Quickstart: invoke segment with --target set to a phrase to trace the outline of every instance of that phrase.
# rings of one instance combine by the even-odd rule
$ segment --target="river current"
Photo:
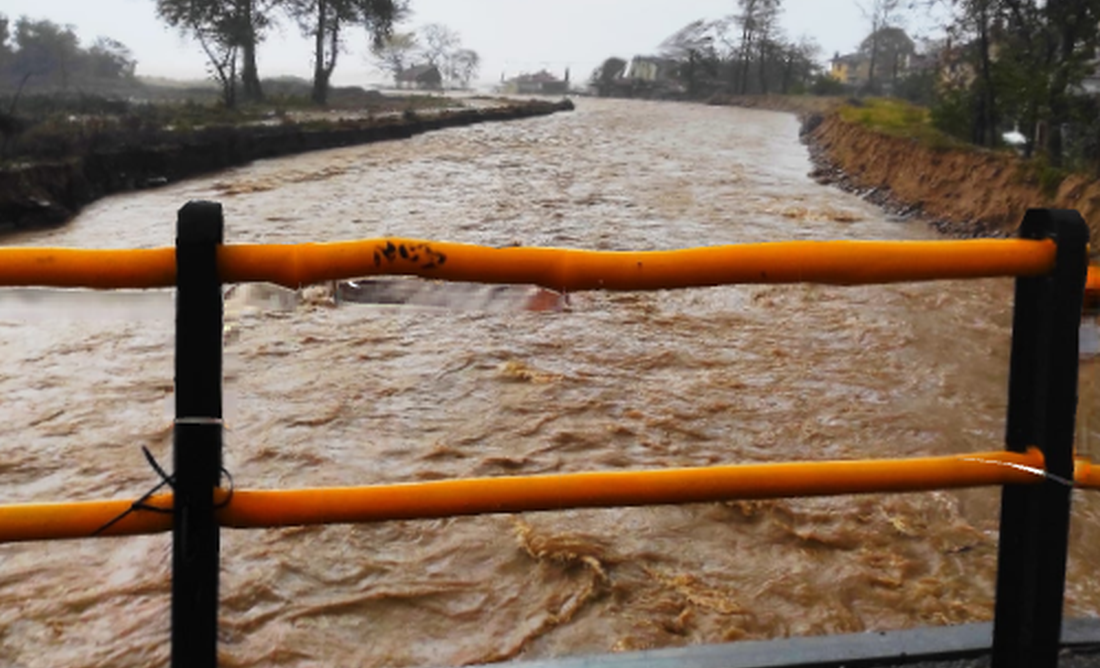
[[[316,289],[299,300],[232,297],[226,307],[226,463],[239,488],[277,488],[756,462],[947,454],[1002,449],[1013,285],[1008,279],[863,287],[743,286],[645,293],[573,293],[563,311],[530,312],[455,301],[452,308],[340,304]],[[363,525],[222,532],[220,657],[224,666],[438,666],[989,620],[993,612],[999,491],[964,491],[521,514]],[[299,243],[396,235],[500,246],[512,244],[615,250],[648,250],[796,239],[930,239],[925,225],[895,219],[851,195],[814,183],[793,115],[732,108],[581,99],[574,113],[429,133],[404,142],[381,143],[267,161],[151,191],[103,199],[61,229],[5,238],[6,244],[117,248],[171,246],[176,210],[189,199],[213,199],[225,204],[227,242]],[[170,292],[124,295],[7,296],[0,300],[0,503],[137,497],[158,481],[139,449],[170,463],[174,319]],[[0,666],[166,666],[171,549],[168,535],[0,545]],[[1073,616],[1100,615],[1100,586],[1093,568],[1100,544],[1100,501],[1076,492],[1066,609]],[[1100,411],[1088,406],[1095,444]]]

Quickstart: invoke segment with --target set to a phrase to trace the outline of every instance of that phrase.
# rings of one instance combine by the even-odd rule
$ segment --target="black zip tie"
[[[166,484],[174,489],[174,476],[168,474],[159,464],[155,459],[147,447],[142,446],[142,451],[148,463],[161,478],[161,486]]]
[[[162,480],[161,481],[135,501],[123,512],[100,527],[90,535],[93,537],[98,536],[133,512],[140,510],[163,514],[170,514],[174,512],[174,508],[166,508],[150,505],[146,503],[150,498],[167,485],[175,491],[174,482],[174,476],[168,474],[158,463],[147,447],[142,446],[142,451],[146,460]],[[226,499],[221,503],[214,506],[214,510],[219,510],[226,507],[232,499],[235,486],[232,476],[224,466],[219,469],[228,479],[230,484]]]

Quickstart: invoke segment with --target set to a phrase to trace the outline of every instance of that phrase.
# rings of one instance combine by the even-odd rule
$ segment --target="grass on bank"
[[[0,106],[6,117],[0,118],[0,166],[71,159],[99,151],[125,149],[177,142],[187,136],[210,130],[224,130],[258,124],[292,125],[311,131],[341,126],[347,123],[370,122],[377,117],[400,114],[414,117],[418,112],[465,107],[462,102],[453,98],[430,95],[385,95],[376,91],[349,88],[334,90],[328,108],[319,108],[305,96],[277,90],[262,103],[241,105],[234,109],[226,109],[216,98],[175,100],[123,99],[83,94],[48,94],[23,96],[15,104],[16,114],[8,117],[5,112],[13,106],[11,96],[0,95]]]
[[[885,98],[852,99],[839,109],[840,116],[846,122],[860,125],[870,130],[895,137],[915,139],[925,146],[937,150],[956,149],[967,148],[967,144],[941,131],[934,127],[930,110],[899,99]]]
[[[839,108],[840,117],[846,122],[860,125],[870,130],[891,136],[914,139],[924,146],[934,150],[956,150],[977,152],[987,150],[942,132],[934,126],[931,111],[902,100],[887,98],[867,98],[858,100],[854,99]],[[1052,199],[1056,197],[1060,186],[1074,171],[1053,166],[1041,155],[1029,159],[1019,158],[1017,165],[1018,178],[1021,183],[1037,186],[1044,195]]]

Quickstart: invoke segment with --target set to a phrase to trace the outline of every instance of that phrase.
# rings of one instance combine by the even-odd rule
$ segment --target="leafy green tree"
[[[719,51],[719,47],[726,42],[731,20],[728,18],[714,21],[700,19],[691,22],[663,41],[659,46],[661,57],[681,63],[676,76],[690,97],[694,98],[717,87],[722,55]]]
[[[4,15],[0,13],[0,68],[5,67],[11,56],[11,47],[8,42],[10,38],[10,23],[8,18]]]
[[[331,76],[337,65],[338,56],[342,49],[346,30],[353,26],[364,27],[372,39],[372,46],[377,49],[391,33],[394,24],[407,14],[407,3],[403,0],[284,0],[287,10],[296,19],[304,34],[314,39],[314,70],[312,100],[319,105],[326,104]]]
[[[235,108],[237,99],[237,62],[241,44],[241,16],[234,11],[234,5],[216,0],[157,0],[157,13],[166,23],[197,40],[206,55],[213,77],[221,84],[223,104],[227,108]]]
[[[80,54],[79,41],[71,26],[61,26],[48,20],[34,21],[26,17],[21,17],[16,23],[14,36],[15,48],[12,71],[17,80],[30,76],[52,85],[59,85],[63,90],[69,87],[71,77],[75,72]]]
[[[116,40],[105,37],[99,37],[94,45],[88,49],[86,59],[86,66],[91,77],[98,79],[133,79],[135,71],[136,62],[130,49]]]
[[[235,101],[238,55],[240,59],[240,77],[244,98],[249,101],[259,101],[264,98],[257,66],[257,50],[273,20],[273,10],[280,0],[156,0],[158,14],[165,22],[197,40],[207,56],[215,77],[224,86],[226,106],[231,106],[230,101]]]
[[[1050,116],[1048,127],[1049,135],[1047,149],[1052,164],[1058,168],[1064,164],[1066,145],[1063,128],[1073,120],[1073,112],[1077,95],[1074,90],[1090,67],[1095,68],[1095,56],[1100,43],[1100,2],[1096,0],[1047,0],[1043,9],[1046,18],[1047,40],[1054,55],[1049,87],[1048,101]]]
[[[941,118],[957,119],[950,123],[958,135],[960,109],[970,109],[970,141],[989,146],[998,144],[1002,129],[1015,126],[1028,138],[1027,153],[1037,150],[1045,154],[1052,165],[1063,166],[1068,152],[1074,153],[1062,129],[1069,128],[1077,135],[1082,135],[1081,127],[1089,127],[1088,106],[1079,84],[1096,69],[1096,52],[1100,44],[1100,0],[950,0],[953,13],[949,33],[956,42],[955,60],[964,64],[967,76],[940,93]]]
[[[257,65],[257,52],[259,44],[263,41],[265,31],[272,24],[271,11],[278,0],[231,0],[229,6],[234,18],[231,24],[235,32],[234,36],[240,50],[241,60],[241,78],[242,90],[245,100],[253,102],[262,101],[264,97]]]

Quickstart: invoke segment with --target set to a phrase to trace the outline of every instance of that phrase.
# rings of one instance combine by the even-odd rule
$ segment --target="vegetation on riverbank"
[[[960,148],[964,146],[963,142],[941,131],[935,126],[932,111],[897,98],[865,98],[854,99],[839,107],[837,112],[845,122],[858,124],[872,131],[892,136],[913,139],[930,148],[939,149]]]
[[[265,103],[227,108],[211,99],[188,97],[184,100],[132,101],[93,95],[34,95],[22,97],[16,103],[0,95],[0,109],[11,104],[17,112],[7,116],[7,125],[0,138],[0,168],[29,163],[79,158],[101,150],[125,150],[137,147],[185,142],[190,134],[214,128],[221,129],[262,125],[296,125],[315,130],[347,126],[351,123],[372,122],[394,116],[427,113],[465,107],[464,102],[451,98],[424,95],[390,96],[357,88],[337,89],[330,106],[321,111],[296,87],[283,83],[284,93],[273,93]]]
[[[79,145],[83,152],[63,159],[14,164],[0,170],[0,230],[17,230],[63,223],[86,204],[104,195],[127,190],[157,186],[261,159],[386,140],[403,139],[428,131],[485,122],[513,120],[573,109],[571,101],[553,102],[543,101],[503,102],[478,108],[440,109],[429,113],[409,109],[356,117],[346,116],[305,118],[300,122],[278,120],[234,125],[205,125],[185,132],[154,127],[144,132],[122,125],[82,137],[99,137],[99,142]]]

